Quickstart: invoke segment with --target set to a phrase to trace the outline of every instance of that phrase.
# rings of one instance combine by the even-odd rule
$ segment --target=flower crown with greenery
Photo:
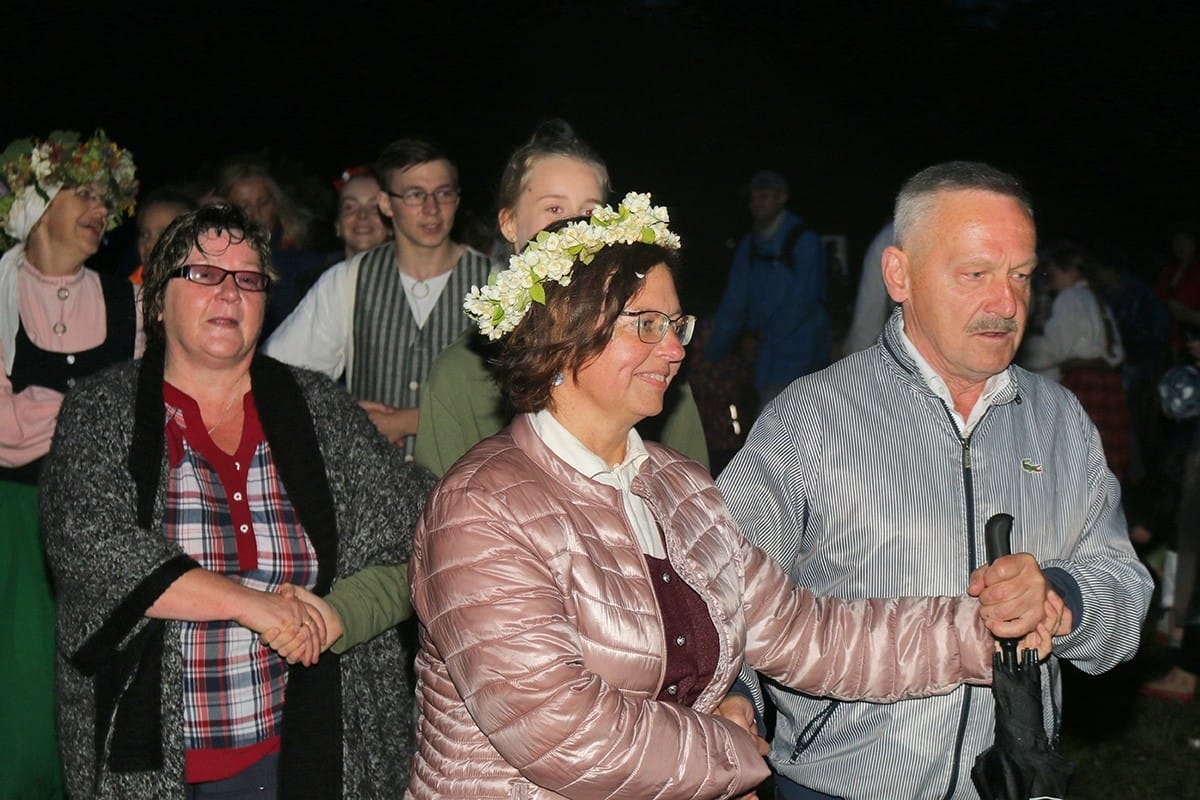
[[[542,231],[519,253],[510,258],[508,269],[491,276],[486,287],[473,287],[464,300],[464,308],[483,334],[492,340],[499,339],[518,325],[534,301],[545,305],[545,283],[552,280],[563,286],[569,285],[574,263],[589,264],[600,250],[608,245],[645,243],[678,250],[680,238],[668,228],[669,216],[666,207],[650,205],[650,194],[627,193],[615,211],[609,206],[594,209],[589,220],[573,222],[554,232]]]
[[[4,231],[16,202],[25,203],[36,198],[43,204],[48,204],[54,191],[64,188],[99,183],[111,200],[107,230],[115,229],[125,215],[132,214],[139,185],[136,179],[132,155],[108,139],[103,130],[97,130],[88,140],[82,141],[79,133],[72,131],[54,131],[44,140],[24,138],[11,142],[0,155],[0,242],[5,248],[13,243],[13,235]]]

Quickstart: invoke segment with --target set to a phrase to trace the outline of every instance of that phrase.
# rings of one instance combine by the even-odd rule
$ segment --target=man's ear
[[[892,300],[898,304],[902,304],[909,297],[910,287],[911,264],[907,255],[902,250],[895,246],[889,246],[884,250],[881,261],[882,276],[888,293]]]
[[[390,220],[394,216],[392,208],[390,204],[390,197],[386,192],[381,190],[378,196],[378,206],[381,213]]]

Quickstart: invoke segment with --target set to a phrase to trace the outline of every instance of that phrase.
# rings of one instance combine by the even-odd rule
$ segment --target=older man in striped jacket
[[[1059,660],[1066,659],[1085,672],[1101,673],[1134,654],[1153,585],[1128,540],[1116,479],[1108,468],[1097,431],[1074,396],[1055,383],[1011,364],[1024,329],[1036,240],[1030,199],[1016,179],[983,163],[953,162],[927,168],[905,183],[895,205],[896,245],[885,249],[881,266],[889,294],[899,305],[876,344],[792,384],[761,414],[744,447],[720,476],[719,485],[746,536],[769,552],[799,583],[817,592],[848,598],[981,592],[998,602],[999,619],[1027,628],[1052,592],[1065,604],[1052,657],[1042,664],[1046,730],[1054,740],[1060,720]],[[950,695],[884,705],[815,698],[770,687],[779,714],[771,754],[779,798],[977,798],[969,772],[976,756],[992,743],[995,705],[989,688],[963,686]],[[997,512],[1014,516],[1013,555],[995,565],[991,586],[971,585],[970,575],[985,561],[984,523]]]

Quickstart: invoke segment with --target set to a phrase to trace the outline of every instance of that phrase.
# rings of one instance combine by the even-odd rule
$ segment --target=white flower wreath
[[[494,340],[513,330],[525,315],[532,302],[545,303],[545,281],[554,281],[563,286],[569,285],[575,261],[589,265],[598,251],[609,245],[641,242],[678,250],[680,238],[668,228],[669,218],[667,208],[650,206],[650,194],[630,192],[615,210],[608,206],[596,209],[588,220],[572,223],[553,233],[542,231],[519,253],[512,256],[507,269],[490,277],[487,287],[473,287],[464,300],[464,309],[487,338]]]

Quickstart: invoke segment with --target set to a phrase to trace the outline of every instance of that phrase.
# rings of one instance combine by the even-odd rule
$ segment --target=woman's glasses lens
[[[636,312],[626,311],[620,312],[624,316],[637,317],[637,329],[639,340],[648,344],[656,344],[662,341],[669,329],[673,330],[681,345],[685,346],[690,343],[694,330],[696,319],[693,315],[681,315],[673,319],[662,312],[650,310]]]
[[[243,291],[258,292],[266,291],[270,283],[270,278],[265,273],[247,270],[231,271],[210,265],[185,265],[175,271],[171,277],[181,277],[198,284],[213,286],[221,284],[227,276],[232,275],[236,286]]]

